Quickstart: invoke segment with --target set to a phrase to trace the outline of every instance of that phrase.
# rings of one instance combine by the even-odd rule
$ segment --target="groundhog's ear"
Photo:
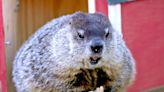
[[[88,14],[86,14],[82,12],[77,12],[73,14],[72,15],[71,20],[69,24],[73,25],[74,26],[75,25],[79,25],[83,23],[85,23],[87,15]]]
[[[82,12],[77,12],[72,15],[73,20],[82,19],[84,19],[85,18],[87,14]]]

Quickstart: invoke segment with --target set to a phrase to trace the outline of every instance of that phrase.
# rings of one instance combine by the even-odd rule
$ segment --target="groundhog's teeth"
[[[93,65],[98,63],[98,61],[91,61],[89,62]]]
[[[92,57],[92,59],[96,61],[98,57]]]
[[[98,61],[102,58],[100,57],[90,57],[90,60],[93,61]]]

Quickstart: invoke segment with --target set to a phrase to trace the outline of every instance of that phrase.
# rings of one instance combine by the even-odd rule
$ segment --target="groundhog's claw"
[[[98,87],[95,91],[88,91],[91,92],[104,92],[104,90],[103,86]]]

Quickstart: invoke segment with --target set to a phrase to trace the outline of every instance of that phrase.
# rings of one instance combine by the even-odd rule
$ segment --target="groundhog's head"
[[[103,66],[108,63],[112,60],[114,47],[113,44],[114,39],[113,34],[114,32],[108,18],[102,14],[99,13],[87,14],[79,12],[72,14],[70,20],[68,24],[69,25],[69,29],[68,27],[64,28],[65,31],[67,31],[67,33],[61,33],[67,36],[65,37],[60,37],[60,39],[65,39],[63,45],[64,43],[66,47],[59,46],[60,49],[61,47],[63,52],[64,51],[68,51],[69,52],[64,52],[62,53],[66,55],[65,60],[67,60],[68,64],[71,62],[73,62],[75,66],[77,65],[84,64],[81,66],[85,66],[86,68],[97,67]],[[69,58],[70,55],[71,57],[71,61],[67,58]],[[66,49],[64,50],[63,49],[64,47]],[[59,51],[54,51],[57,52]]]

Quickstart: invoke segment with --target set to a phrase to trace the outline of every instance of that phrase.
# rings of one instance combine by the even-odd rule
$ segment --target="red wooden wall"
[[[6,70],[5,55],[4,52],[4,36],[3,27],[2,12],[2,0],[0,0],[0,92],[2,91],[3,92],[7,92],[7,85]]]
[[[145,90],[163,85],[164,85],[164,36],[164,0],[138,0],[133,2],[129,3],[122,4],[122,24],[123,34],[128,46],[129,46],[135,57],[137,66],[137,75],[135,83],[129,91],[130,92],[140,92]]]
[[[122,32],[128,46],[131,50],[136,60],[137,69],[137,73],[136,80],[129,90],[128,92],[142,92],[148,89],[164,85],[164,70],[163,72],[164,66],[164,0],[137,0],[132,2],[121,4],[122,28]],[[107,5],[107,1],[105,0],[96,0],[96,11],[104,13],[106,15],[108,14]]]
[[[95,0],[95,7],[96,5],[95,9],[96,7],[96,12],[100,12],[106,15],[107,17],[108,15],[108,4],[107,0]]]

